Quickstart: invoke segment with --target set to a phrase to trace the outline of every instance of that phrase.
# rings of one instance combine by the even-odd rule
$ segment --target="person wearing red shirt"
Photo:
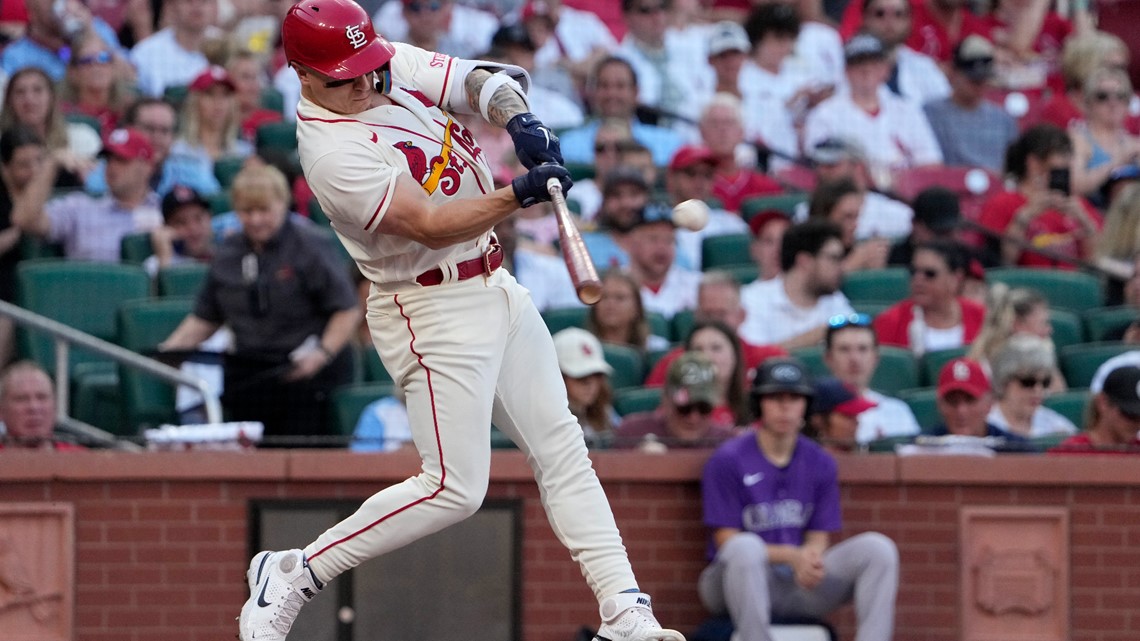
[[[936,240],[920,244],[916,247],[911,264],[910,297],[887,309],[875,318],[873,325],[880,344],[907,348],[919,355],[928,352],[957,348],[972,343],[979,333],[985,316],[984,305],[960,296],[966,265],[965,255],[958,246],[948,241]]]
[[[1133,365],[1124,365],[1111,371],[1104,380],[1102,390],[1093,396],[1090,406],[1089,419],[1084,431],[1068,438],[1049,452],[1066,454],[1085,453],[1129,453],[1140,454],[1140,367]]]
[[[735,155],[736,148],[744,141],[744,132],[741,103],[739,99],[729,94],[717,94],[706,107],[700,119],[699,130],[704,144],[716,159],[716,172],[713,187],[713,196],[720,201],[725,211],[740,212],[742,203],[750,197],[780,193],[784,190],[779,183],[769,176],[738,164]]]
[[[1069,194],[1069,172],[1073,154],[1071,141],[1067,133],[1051,125],[1037,125],[1024,132],[1010,147],[1007,153],[1006,171],[1016,179],[1016,189],[995,194],[984,203],[979,223],[991,231],[1000,247],[1003,263],[1023,266],[1074,269],[1076,263],[1093,255],[1096,237],[1103,224],[1102,217],[1089,202],[1078,196]]]
[[[925,54],[941,62],[949,62],[955,45],[968,34],[980,32],[983,27],[981,20],[967,9],[968,0],[912,0],[912,30],[905,44],[912,49]],[[864,0],[851,0],[846,7],[839,30],[842,37],[847,40],[861,30]]]
[[[20,449],[69,451],[86,449],[81,446],[56,439],[54,433],[56,413],[56,399],[51,379],[40,366],[30,361],[20,361],[8,367],[0,378],[0,416],[5,428],[0,440],[0,449]]]

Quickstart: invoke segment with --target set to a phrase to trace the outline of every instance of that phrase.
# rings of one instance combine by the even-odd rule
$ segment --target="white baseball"
[[[695,199],[691,199],[682,202],[673,207],[672,220],[676,226],[693,231],[699,231],[707,225],[709,217],[709,207],[705,202]]]

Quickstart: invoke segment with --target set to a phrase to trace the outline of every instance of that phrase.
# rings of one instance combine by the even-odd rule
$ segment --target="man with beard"
[[[791,227],[785,232],[781,246],[781,275],[766,281],[753,282],[742,289],[741,298],[748,316],[738,331],[742,339],[755,345],[777,344],[786,349],[818,344],[823,341],[828,320],[837,315],[848,315],[854,312],[846,297],[839,291],[842,277],[841,261],[843,257],[842,232],[832,223],[820,220],[811,220]]]

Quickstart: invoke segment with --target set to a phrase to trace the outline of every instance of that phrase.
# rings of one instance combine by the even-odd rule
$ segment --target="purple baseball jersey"
[[[761,453],[755,432],[750,432],[727,441],[719,447],[704,467],[702,485],[704,522],[710,529],[733,528],[756,533],[768,544],[801,546],[806,531],[839,531],[841,523],[836,463],[830,455],[808,438],[799,435],[791,460],[785,468],[776,467]],[[709,558],[715,556],[715,545],[710,543]]]

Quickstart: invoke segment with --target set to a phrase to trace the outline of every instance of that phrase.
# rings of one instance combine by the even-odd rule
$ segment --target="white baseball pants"
[[[560,542],[569,550],[598,599],[638,587],[606,497],[590,462],[580,426],[570,413],[552,339],[527,290],[502,268],[491,275],[394,294],[371,293],[366,317],[381,360],[397,384],[404,386],[413,440],[423,460],[422,473],[370,496],[355,513],[328,530],[304,550],[315,575],[324,583],[351,568],[469,517],[481,506],[488,487],[491,451],[488,432],[492,421],[521,448],[534,472],[548,518]]]

